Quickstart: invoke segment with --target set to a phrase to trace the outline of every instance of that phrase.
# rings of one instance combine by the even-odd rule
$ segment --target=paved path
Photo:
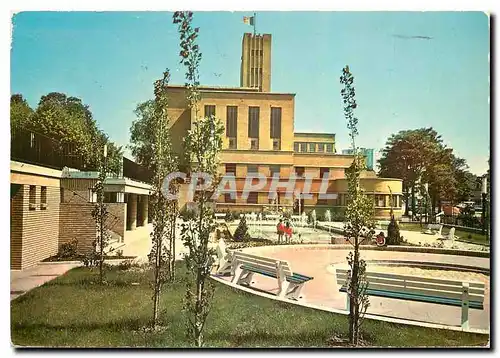
[[[11,290],[10,299],[12,300],[34,288],[39,286],[63,274],[71,269],[80,265],[80,263],[39,263],[37,265],[21,271],[19,270],[11,270]]]
[[[335,276],[332,269],[331,264],[347,265],[346,258],[349,250],[316,249],[312,246],[308,248],[276,246],[269,246],[250,249],[248,252],[278,259],[287,260],[291,265],[293,270],[302,274],[314,277],[314,279],[306,283],[302,291],[305,296],[305,301],[311,304],[339,309],[345,309],[346,293],[339,293]],[[385,316],[450,325],[460,325],[461,307],[456,307],[375,297],[370,297],[370,306],[368,313]],[[489,258],[483,258],[451,255],[388,251],[362,250],[360,255],[366,260],[393,260],[425,262],[437,262],[489,268]],[[489,313],[490,309],[489,284],[489,276],[484,275],[450,271],[446,271],[447,278],[480,280],[486,283],[484,310],[470,310],[470,328],[489,329]],[[260,275],[255,275],[257,288],[273,293],[278,291],[277,281]]]

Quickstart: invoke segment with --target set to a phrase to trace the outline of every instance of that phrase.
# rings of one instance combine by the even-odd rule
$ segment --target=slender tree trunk
[[[99,232],[100,240],[100,260],[99,265],[100,277],[100,281],[101,285],[103,282],[103,271],[104,251],[104,239],[103,232],[104,234],[103,219],[103,215],[104,215],[102,194],[101,193],[100,204],[100,215],[99,213],[100,218],[99,223],[100,221],[100,234]]]
[[[409,214],[409,195],[409,190],[407,186],[405,189],[404,195],[405,205],[405,211],[404,216],[408,216]]]
[[[412,217],[414,217],[416,213],[416,209],[415,196],[415,184],[412,184],[411,190],[412,198]]]
[[[351,284],[350,290],[351,289],[349,301],[350,301],[349,322],[349,332],[350,342],[353,346],[358,344],[358,321],[359,317],[358,296],[359,292],[358,291],[359,287],[358,286],[359,262],[359,239],[356,235],[354,242],[354,258],[351,278],[351,282],[356,284]]]

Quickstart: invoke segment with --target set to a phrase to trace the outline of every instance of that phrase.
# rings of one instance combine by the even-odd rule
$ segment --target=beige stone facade
[[[234,200],[224,195],[220,196],[216,206],[217,210],[258,211],[277,202],[269,198],[269,191],[273,174],[279,174],[280,181],[285,181],[292,175],[299,176],[294,185],[295,190],[302,191],[305,184],[305,177],[312,177],[311,190],[312,198],[304,198],[299,205],[298,198],[287,197],[279,190],[277,199],[279,206],[309,211],[316,207],[319,211],[327,209],[342,211],[346,205],[347,184],[345,178],[345,169],[351,165],[354,156],[337,154],[335,133],[308,133],[295,131],[295,94],[270,92],[271,46],[271,35],[244,34],[242,44],[241,87],[200,87],[201,97],[197,113],[189,108],[186,99],[186,90],[184,86],[169,86],[169,114],[174,147],[182,157],[183,150],[181,138],[185,137],[194,120],[198,117],[213,115],[221,121],[225,127],[219,170],[221,174],[234,176],[236,181],[237,196]],[[394,197],[392,205],[396,216],[401,216],[402,181],[397,179],[378,178],[373,171],[365,171],[362,176],[362,185],[366,192],[373,197],[376,218],[388,218],[390,209],[390,187]],[[241,197],[248,173],[260,173],[267,177],[266,185],[247,198]],[[320,199],[319,195],[322,177],[328,178],[327,193],[334,194],[335,199]],[[186,187],[181,189],[180,207],[187,203]],[[258,78],[251,74],[252,69],[256,69],[258,75],[262,70],[262,76]]]

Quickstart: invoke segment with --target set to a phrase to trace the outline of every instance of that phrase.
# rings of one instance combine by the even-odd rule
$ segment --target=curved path
[[[338,292],[336,281],[332,264],[347,265],[346,258],[349,252],[348,248],[337,248],[327,245],[297,245],[283,246],[265,246],[245,249],[246,252],[288,261],[295,272],[314,277],[314,279],[306,283],[302,291],[305,303],[330,308],[345,310],[346,294]],[[461,308],[434,304],[375,297],[370,296],[369,314],[453,326],[460,326]],[[363,249],[360,256],[365,260],[404,261],[442,263],[477,267],[489,269],[490,265],[490,258],[444,254],[371,250]],[[443,271],[443,275],[450,279],[480,280],[486,283],[484,310],[469,310],[469,323],[471,329],[489,330],[490,300],[490,277],[482,274],[451,271]],[[276,294],[278,288],[276,280],[259,275],[255,275],[256,282],[255,288]],[[232,278],[223,278],[228,281]]]

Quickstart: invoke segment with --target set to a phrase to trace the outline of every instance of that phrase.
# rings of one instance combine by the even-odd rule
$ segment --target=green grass
[[[472,233],[463,231],[459,229],[455,229],[455,236],[459,237],[458,241],[466,242],[476,244],[489,245],[489,241],[487,240],[486,236],[479,233]],[[399,225],[400,230],[415,231],[420,232],[426,230],[427,225],[423,224],[420,227],[420,223],[408,223],[400,222]],[[442,231],[442,235],[447,235],[450,229],[447,227],[443,227]],[[384,229],[387,230],[387,226],[383,226]]]
[[[186,284],[180,279],[184,275],[179,271],[179,281],[166,286],[161,302],[161,324],[166,327],[164,331],[144,333],[141,329],[149,323],[151,312],[151,290],[147,274],[135,271],[121,271],[116,268],[106,273],[108,283],[105,287],[95,283],[98,273],[85,268],[76,268],[62,276],[18,298],[11,303],[11,324],[12,342],[19,346],[84,347],[182,347],[191,346],[186,336],[186,320],[181,310]],[[205,345],[211,347],[277,347],[282,346],[305,347],[324,347],[332,335],[347,336],[347,317],[271,300],[243,292],[217,283],[212,309],[205,328]],[[364,324],[364,339],[372,346],[478,346],[487,344],[488,337],[483,335],[408,326],[368,320]]]

